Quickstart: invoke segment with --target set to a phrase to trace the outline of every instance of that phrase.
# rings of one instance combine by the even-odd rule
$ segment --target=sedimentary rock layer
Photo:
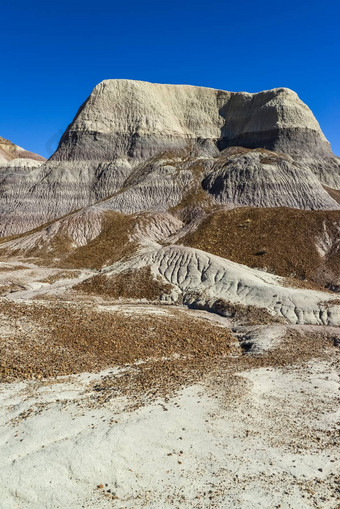
[[[63,136],[53,159],[57,160],[86,159],[112,159],[123,156],[143,159],[148,158],[161,150],[182,147],[191,141],[210,140],[223,148],[233,145],[240,145],[253,148],[258,146],[278,150],[284,148],[288,151],[308,151],[307,145],[299,146],[299,135],[307,134],[328,150],[329,146],[315,118],[309,109],[298,97],[296,93],[288,89],[280,88],[254,94],[229,92],[207,88],[182,85],[167,85],[125,80],[105,80],[96,87],[89,98],[82,106]]]
[[[1,236],[10,235],[26,231],[78,209],[106,200],[105,208],[126,213],[133,213],[148,210],[166,210],[181,203],[189,191],[203,186],[206,196],[224,206],[285,206],[307,209],[338,209],[339,205],[326,190],[340,189],[340,160],[332,154],[330,147],[310,109],[289,89],[279,88],[255,94],[239,93],[182,85],[167,85],[125,80],[106,80],[98,85],[81,108],[61,139],[57,150],[50,160],[40,167],[3,164],[0,168],[1,193],[0,198]],[[229,147],[237,145],[247,148],[249,152],[236,154]],[[271,154],[261,153],[263,149],[270,150]]]

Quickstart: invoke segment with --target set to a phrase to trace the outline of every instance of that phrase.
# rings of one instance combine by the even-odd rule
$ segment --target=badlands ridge
[[[116,275],[149,268],[153,278],[158,278],[171,289],[158,297],[169,303],[179,303],[229,314],[228,305],[253,306],[266,310],[271,316],[293,323],[340,325],[338,300],[333,292],[339,290],[339,219],[340,161],[333,153],[310,109],[289,89],[280,88],[254,94],[227,92],[199,87],[155,84],[125,80],[106,80],[98,85],[82,106],[62,137],[57,150],[48,161],[23,164],[18,158],[2,163],[0,209],[2,240],[0,246],[0,256],[31,257],[35,262],[53,267],[100,269],[101,273],[80,288],[101,293],[104,279],[114,282]],[[234,247],[226,246],[226,235]],[[207,241],[213,237],[214,246]]]
[[[0,384],[1,428],[0,504],[7,508],[148,508],[337,509],[340,491],[338,433],[340,286],[340,159],[334,155],[311,110],[290,89],[278,88],[254,94],[229,92],[185,85],[167,85],[125,80],[106,80],[97,85],[62,136],[58,148],[48,161],[0,137]]]

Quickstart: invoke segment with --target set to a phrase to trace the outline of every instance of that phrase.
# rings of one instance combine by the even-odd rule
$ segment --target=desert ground
[[[80,293],[73,287],[91,274],[90,270],[49,269],[27,262],[14,261],[1,264],[1,368],[4,381],[0,388],[1,412],[0,443],[2,460],[0,470],[0,506],[5,509],[82,507],[87,508],[243,508],[338,508],[340,499],[339,406],[340,340],[339,327],[311,325],[245,323],[185,306],[112,299]]]

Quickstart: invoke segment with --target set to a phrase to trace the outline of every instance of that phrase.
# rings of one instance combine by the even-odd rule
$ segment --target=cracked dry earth
[[[288,325],[280,323],[265,325],[240,325],[226,318],[177,306],[112,301],[88,296],[84,303],[66,288],[69,280],[81,280],[83,273],[61,274],[66,282],[63,295],[61,283],[53,272],[42,271],[41,280],[49,280],[52,285],[15,291],[0,299],[1,323],[1,427],[0,506],[6,508],[143,508],[321,508],[338,509],[340,496],[339,409],[339,328],[333,327]],[[49,288],[49,293],[42,294],[41,288]]]

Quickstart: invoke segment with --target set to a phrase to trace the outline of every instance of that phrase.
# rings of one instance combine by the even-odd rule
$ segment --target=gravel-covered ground
[[[211,372],[170,385],[163,369],[152,374],[159,377],[152,384],[146,374],[144,385],[140,383],[143,372],[134,365],[113,368],[97,374],[86,373],[63,378],[17,382],[1,385],[1,451],[0,486],[2,507],[17,508],[111,507],[116,508],[163,507],[194,508],[339,508],[340,481],[339,432],[339,379],[338,348],[329,344],[326,351],[301,361],[297,358],[292,364],[271,366],[269,357],[265,367],[250,366],[246,370],[246,355],[241,358],[241,366],[237,366],[237,358],[211,367]]]
[[[0,298],[0,345],[2,382],[0,386],[0,508],[50,508],[183,508],[338,509],[340,497],[339,411],[340,337],[337,327],[304,326],[283,324],[243,325],[207,312],[189,310],[185,307],[116,301],[88,296],[84,298],[68,289],[70,281],[80,281],[84,274],[63,272],[60,281],[54,273],[41,269],[40,279],[34,274],[37,286],[26,281],[24,289],[17,289]]]

